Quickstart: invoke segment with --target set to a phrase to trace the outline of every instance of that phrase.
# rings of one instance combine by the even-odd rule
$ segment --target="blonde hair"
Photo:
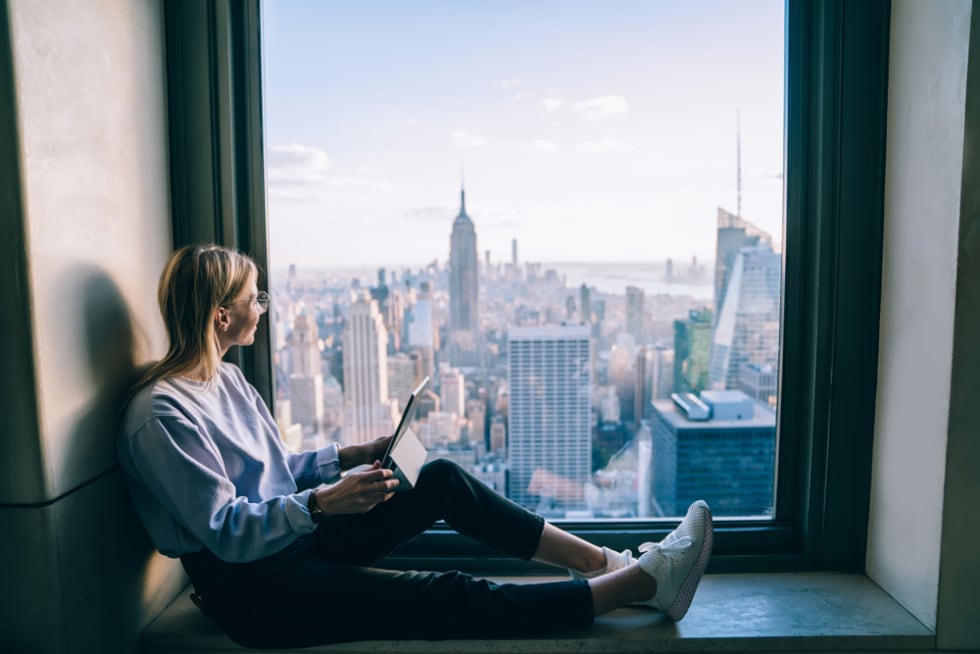
[[[147,370],[132,392],[163,378],[179,376],[201,368],[206,379],[210,380],[216,375],[220,362],[221,352],[213,317],[217,309],[234,301],[257,277],[256,263],[248,256],[235,250],[214,244],[186,245],[171,255],[161,275],[158,288],[158,302],[168,336],[169,346],[165,356]]]

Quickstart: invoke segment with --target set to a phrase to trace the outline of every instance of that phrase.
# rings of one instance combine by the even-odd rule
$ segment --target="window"
[[[756,397],[767,405],[772,394],[778,396],[775,511],[765,518],[743,515],[721,522],[712,570],[860,567],[863,557],[873,409],[879,284],[888,4],[884,2],[787,3],[786,8],[786,115],[785,204],[788,218],[782,240],[782,346],[778,365],[771,370],[761,361],[741,361],[733,352],[747,342],[772,339],[772,329],[746,334],[732,328],[728,356],[755,386]],[[263,152],[272,163],[274,139],[263,144],[262,85],[274,83],[262,77],[260,39],[262,26],[258,2],[234,3],[217,2],[201,7],[166,6],[170,92],[175,241],[218,240],[253,252],[275,276],[276,260],[267,261],[266,225],[274,241],[275,229],[266,219]],[[528,393],[548,393],[543,381],[555,368],[544,364],[562,347],[573,348],[575,340],[546,338],[534,333],[567,311],[580,311],[585,302],[573,293],[551,308],[524,303],[513,310],[527,331],[514,340],[515,365],[528,367]],[[670,524],[613,518],[572,521],[567,525],[612,547],[629,547],[666,531]],[[274,400],[273,342],[267,335],[252,349],[237,354],[243,368],[271,404]],[[475,557],[486,567],[486,551],[457,542],[452,535],[435,531],[402,552],[405,556],[441,557],[451,552]],[[648,328],[637,319],[641,294],[624,290],[622,301],[589,297],[589,313],[610,317],[617,312],[626,329]],[[675,343],[702,352],[707,314],[691,314]],[[741,286],[772,284],[773,272],[768,264],[744,260],[729,276],[742,275]],[[679,369],[694,381],[722,370],[717,357],[693,356]],[[554,285],[561,276],[534,262],[522,273]],[[531,412],[518,421],[534,427],[548,412]],[[490,444],[501,437],[501,424],[491,422]],[[562,399],[572,408],[582,399],[574,393]],[[472,186],[481,171],[468,166]],[[430,297],[435,311],[448,309]]]
[[[298,448],[311,449],[326,442],[359,443],[392,432],[392,417],[424,376],[431,376],[435,410],[422,406],[414,427],[433,457],[451,458],[513,499],[553,520],[646,520],[681,516],[693,500],[707,498],[718,517],[772,516],[774,503],[777,387],[758,384],[759,371],[779,369],[784,128],[784,7],[780,0],[672,2],[402,3],[341,4],[279,0],[262,5],[270,286],[274,296],[275,410]],[[682,433],[708,430],[727,435],[733,444],[750,431],[765,441],[749,456],[738,446],[706,451]],[[689,419],[670,396],[701,393],[709,414]],[[678,357],[677,331],[704,327]],[[495,418],[504,435],[494,443],[489,430]]]

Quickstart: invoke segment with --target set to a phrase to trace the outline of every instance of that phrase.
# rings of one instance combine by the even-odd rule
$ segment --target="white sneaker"
[[[655,596],[645,604],[665,612],[672,621],[680,621],[687,612],[710,557],[713,543],[713,527],[710,509],[704,501],[700,500],[690,506],[684,519],[678,527],[659,543],[644,543],[641,547],[644,551],[638,562],[641,568],[656,580],[658,588]]]
[[[628,549],[621,552],[616,552],[607,547],[603,547],[606,563],[604,567],[593,572],[583,573],[573,569],[569,569],[569,573],[573,579],[587,579],[596,577],[629,566],[637,561],[633,558],[632,552]]]

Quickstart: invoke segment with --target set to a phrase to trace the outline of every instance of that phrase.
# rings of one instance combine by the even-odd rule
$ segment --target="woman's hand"
[[[393,494],[392,490],[399,485],[399,481],[392,478],[393,471],[382,467],[376,459],[373,464],[366,470],[348,473],[338,482],[315,493],[316,501],[323,514],[359,514],[368,512],[378,504],[388,500]]]
[[[365,463],[381,460],[387,451],[392,436],[386,436],[377,438],[363,445],[367,454]]]
[[[376,439],[367,443],[343,447],[338,450],[338,458],[341,470],[348,470],[356,467],[360,465],[366,465],[376,461],[380,461],[386,452],[392,436],[384,436]]]

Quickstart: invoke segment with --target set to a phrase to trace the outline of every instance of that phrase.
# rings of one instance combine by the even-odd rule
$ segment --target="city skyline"
[[[448,258],[447,225],[451,225],[463,171],[480,260],[490,250],[492,262],[509,262],[512,239],[517,238],[525,261],[628,261],[709,259],[713,254],[716,208],[737,209],[736,137],[741,143],[741,203],[743,216],[782,240],[783,5],[777,1],[760,2],[732,3],[562,3],[560,13],[550,3],[502,3],[491,6],[421,3],[411,5],[279,2],[265,4],[264,85],[267,124],[266,147],[272,265],[410,265]],[[607,238],[595,238],[600,224]]]
[[[390,432],[404,397],[427,375],[433,380],[411,425],[431,458],[449,458],[512,499],[549,517],[582,519],[639,518],[677,513],[676,494],[689,492],[688,477],[663,464],[675,449],[656,426],[659,413],[651,403],[702,386],[700,369],[707,374],[713,310],[694,297],[668,294],[646,297],[642,289],[628,285],[619,300],[596,289],[568,287],[553,270],[506,265],[488,273],[485,284],[462,291],[462,299],[477,300],[482,308],[480,333],[453,327],[453,259],[448,269],[408,271],[403,283],[387,285],[387,268],[377,270],[377,286],[365,287],[352,279],[301,277],[296,267],[273,282],[277,379],[290,381],[276,390],[284,434],[296,434],[289,447],[318,446],[325,438],[352,445]],[[778,267],[764,234],[750,223],[719,214],[719,267],[707,279],[729,278],[722,311],[735,317],[719,321],[714,345],[725,345],[737,362],[716,386],[739,397],[738,425],[717,451],[731,460],[712,488],[722,513],[767,514],[771,505],[771,433],[765,432],[749,460],[739,454],[745,420],[775,413],[778,388],[773,351],[749,346],[778,332],[778,324],[753,319],[763,294],[778,305]],[[470,247],[471,227],[462,197],[454,232],[464,263],[476,258]],[[677,338],[685,316],[708,330],[705,338]],[[459,334],[473,335],[474,358],[461,357]],[[753,257],[766,252],[765,271]],[[742,490],[743,472],[754,481]],[[708,411],[690,418],[697,422],[711,415]],[[728,248],[738,254],[726,265]]]

